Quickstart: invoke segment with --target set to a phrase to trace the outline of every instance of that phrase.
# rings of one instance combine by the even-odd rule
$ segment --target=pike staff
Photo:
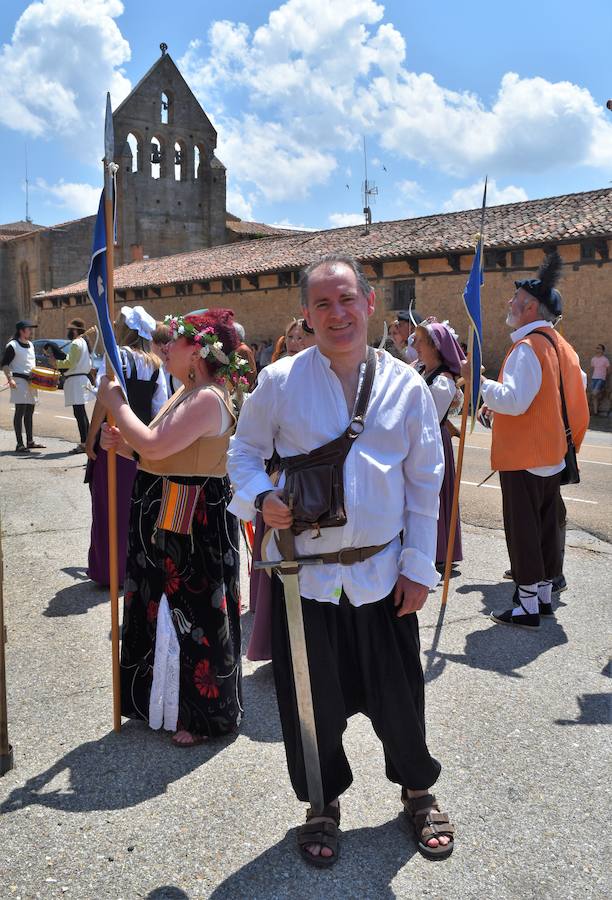
[[[105,124],[105,141],[103,165],[104,184],[96,220],[87,292],[95,308],[106,355],[106,372],[109,380],[118,379],[127,398],[127,393],[118,349],[113,331],[114,311],[114,284],[113,279],[114,259],[115,222],[114,209],[116,165],[114,161],[114,140],[111,101],[107,92]],[[113,725],[115,732],[121,729],[120,670],[119,663],[119,582],[118,563],[116,451],[112,448],[108,453],[109,556],[113,701]],[[115,424],[108,415],[109,426]]]
[[[465,385],[465,393],[462,413],[459,445],[457,455],[456,471],[443,584],[442,605],[447,603],[450,576],[452,565],[454,544],[458,518],[459,497],[468,415],[468,411],[471,415],[471,433],[473,431],[480,400],[480,379],[482,356],[481,287],[484,281],[483,267],[484,226],[486,203],[487,181],[485,177],[481,214],[480,231],[478,235],[474,258],[463,296],[464,305],[470,322],[468,341],[468,359],[471,364],[470,383]]]

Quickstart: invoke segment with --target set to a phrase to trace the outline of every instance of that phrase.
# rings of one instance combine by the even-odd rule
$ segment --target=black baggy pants
[[[412,789],[427,789],[437,780],[442,766],[429,753],[425,740],[424,689],[417,616],[413,614],[397,618],[392,594],[379,602],[353,607],[343,592],[338,605],[302,598],[302,604],[325,803],[329,803],[344,792],[352,782],[352,773],[341,741],[349,717],[359,712],[369,717],[376,733],[383,744],[387,777],[393,782]],[[308,796],[291,660],[283,589],[279,578],[273,575],[272,604],[272,655],[277,697],[290,778],[298,800],[307,801]]]
[[[504,527],[513,580],[519,584],[532,584],[545,580],[551,580],[563,573],[561,521],[565,511],[560,492],[561,473],[551,476],[540,477],[525,470],[499,472],[502,491]]]
[[[21,404],[15,404],[14,418],[13,421],[15,434],[17,443],[17,446],[23,446],[22,426],[25,425],[26,436],[26,440],[29,445],[33,442],[33,422],[34,404]]]

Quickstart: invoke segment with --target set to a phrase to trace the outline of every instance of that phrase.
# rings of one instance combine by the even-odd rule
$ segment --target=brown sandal
[[[404,808],[404,813],[411,823],[414,829],[418,850],[425,857],[432,860],[443,859],[451,855],[454,848],[454,835],[455,829],[447,814],[440,811],[435,795],[429,793],[420,797],[413,798],[409,797],[405,788],[403,788],[401,798]],[[432,847],[427,844],[427,840],[440,836],[446,836],[450,838],[449,844],[443,846],[439,843],[437,847]]]
[[[304,860],[315,867],[328,868],[335,864],[339,856],[340,849],[338,839],[338,835],[340,819],[340,808],[331,804],[325,807],[317,817],[324,817],[334,820],[330,822],[309,822],[315,815],[310,807],[306,812],[306,823],[298,828],[297,839],[300,854]],[[305,848],[314,844],[318,844],[331,850],[334,855],[327,857],[320,854],[315,856]]]

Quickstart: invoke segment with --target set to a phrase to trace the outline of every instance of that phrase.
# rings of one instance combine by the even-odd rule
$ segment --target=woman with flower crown
[[[231,496],[226,471],[226,454],[235,421],[227,390],[244,382],[247,363],[236,354],[238,339],[229,310],[215,309],[165,319],[173,338],[165,347],[166,369],[184,384],[147,427],[131,412],[117,383],[103,379],[98,395],[115,419],[117,427],[103,427],[102,445],[124,455],[139,455],[139,470],[133,490],[128,555],[124,585],[124,619],[121,659],[122,714],[128,717],[146,720],[152,728],[174,731],[173,742],[183,748],[235,730],[242,719],[241,692],[238,523],[226,509]]]

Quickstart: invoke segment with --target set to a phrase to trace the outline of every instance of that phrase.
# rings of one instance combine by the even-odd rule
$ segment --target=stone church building
[[[216,155],[217,133],[166,49],[162,44],[162,54],[129,95],[113,113],[117,186],[118,245],[115,252],[115,265],[119,266],[133,259],[148,259],[268,235],[281,235],[288,232],[258,223],[246,223],[226,212],[226,170]],[[3,345],[12,335],[15,322],[22,318],[36,317],[37,307],[31,303],[33,296],[82,279],[88,271],[95,217],[91,216],[45,228],[27,220],[0,225],[0,341]],[[59,332],[44,336],[57,337]]]

